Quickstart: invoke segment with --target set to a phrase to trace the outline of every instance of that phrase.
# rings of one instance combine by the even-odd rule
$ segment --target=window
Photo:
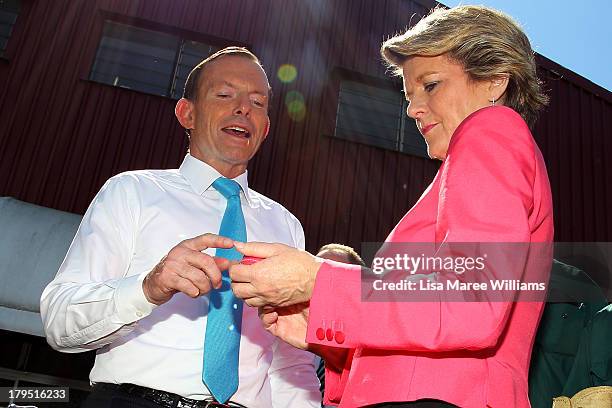
[[[341,80],[335,130],[335,137],[411,154],[427,158],[427,147],[413,120],[406,116],[406,102],[399,91],[393,88],[377,86],[351,80]]]
[[[107,20],[105,24],[102,38],[100,42],[90,75],[91,80],[115,86],[178,99],[181,97],[187,76],[193,67],[203,59],[215,52],[220,48],[206,44],[188,40],[169,34],[136,27]]]
[[[20,0],[0,0],[0,56],[4,56],[7,45],[20,10]]]

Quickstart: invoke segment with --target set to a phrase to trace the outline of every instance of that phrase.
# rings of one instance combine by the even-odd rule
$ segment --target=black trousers
[[[82,403],[81,408],[160,408],[161,406],[153,402],[146,399],[123,392],[118,389],[114,390],[106,388],[93,387],[94,388],[86,400]]]

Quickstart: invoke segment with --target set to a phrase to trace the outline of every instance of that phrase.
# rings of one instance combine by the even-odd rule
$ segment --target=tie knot
[[[224,177],[220,177],[214,181],[212,185],[215,189],[219,192],[227,199],[234,196],[239,196],[240,186],[236,181]]]

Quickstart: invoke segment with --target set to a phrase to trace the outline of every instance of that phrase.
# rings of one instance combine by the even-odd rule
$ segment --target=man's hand
[[[175,293],[182,292],[193,298],[207,293],[213,288],[220,288],[222,280],[221,270],[229,269],[230,261],[223,258],[212,257],[201,252],[209,247],[222,248],[231,248],[234,243],[231,239],[212,234],[204,234],[181,242],[173,248],[169,252],[153,269],[145,278],[143,282],[143,290],[146,297],[149,302],[159,305],[169,301]]]
[[[281,244],[259,243],[261,242],[245,243],[235,242],[235,248],[246,256],[266,258],[252,265],[246,265],[236,264],[231,266],[229,272],[232,282],[232,289],[236,297],[244,299],[245,303],[252,307],[273,306],[288,306],[309,301],[313,291],[316,275],[320,267],[322,260],[306,252]]]

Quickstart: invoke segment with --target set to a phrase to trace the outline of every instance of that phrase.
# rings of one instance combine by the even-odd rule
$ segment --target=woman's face
[[[445,160],[451,137],[458,126],[465,118],[475,111],[491,104],[491,81],[474,81],[469,78],[460,64],[453,61],[444,55],[432,57],[425,57],[417,56],[411,57],[402,65],[404,90],[408,105],[407,114],[416,121],[417,127],[423,136],[428,146],[429,157]]]

